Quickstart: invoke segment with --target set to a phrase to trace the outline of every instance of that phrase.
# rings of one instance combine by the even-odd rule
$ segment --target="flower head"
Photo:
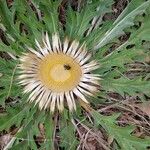
[[[46,109],[50,108],[51,113],[52,111],[53,113],[56,107],[61,112],[64,108],[64,102],[67,102],[70,111],[76,110],[76,100],[80,99],[87,103],[88,103],[86,96],[92,96],[97,90],[98,80],[101,78],[96,74],[92,74],[92,71],[99,67],[98,63],[94,60],[90,61],[91,55],[86,50],[85,43],[79,46],[79,42],[75,41],[70,41],[66,38],[63,43],[60,40],[58,34],[53,34],[50,42],[47,32],[43,38],[42,43],[36,42],[37,50],[31,49],[33,48],[28,48],[30,52],[23,54],[20,58],[21,62],[19,66],[20,70],[19,81],[20,79],[20,84],[24,86],[24,93],[30,93],[28,101],[38,104],[40,109]]]

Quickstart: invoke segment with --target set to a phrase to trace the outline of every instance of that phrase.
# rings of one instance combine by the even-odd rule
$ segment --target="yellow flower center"
[[[80,81],[80,80],[82,73],[80,65],[72,58],[62,53],[58,53],[60,54],[50,54],[46,56],[46,57],[39,61],[39,70],[38,74],[39,78],[43,84],[44,85],[48,87],[51,90],[55,92],[62,92],[71,90],[75,87],[77,86]]]
[[[66,71],[66,70],[62,64],[57,64],[59,65],[56,65],[51,68],[50,75],[52,79],[56,82],[64,82],[68,79],[70,78],[71,74],[71,72],[70,71]]]

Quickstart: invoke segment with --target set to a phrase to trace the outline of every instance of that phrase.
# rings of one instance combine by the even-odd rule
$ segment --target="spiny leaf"
[[[62,139],[63,137],[61,144],[62,147],[69,148],[71,150],[71,149],[75,149],[78,143],[78,142],[75,136],[75,131],[74,127],[70,122],[68,125],[63,128],[65,129],[62,129],[61,134]]]
[[[75,11],[69,6],[68,10],[66,23],[65,28],[66,26],[66,32],[69,37],[78,39],[79,40],[83,38],[86,31],[90,28],[91,24],[90,22],[94,17],[101,16],[106,12],[109,12],[110,10],[110,5],[112,4],[112,0],[111,0],[106,3],[103,2],[105,1],[92,1],[91,3],[87,1],[86,1],[84,5],[81,9],[82,10]]]
[[[48,150],[50,149],[48,148],[53,149],[54,149],[54,140],[53,142],[55,128],[54,124],[54,120],[53,122],[52,118],[50,114],[47,114],[44,122],[45,130],[45,138],[46,138],[43,144],[41,144],[41,148]]]
[[[105,35],[100,39],[98,45],[96,45],[94,49],[98,49],[102,47],[108,43],[115,38],[120,36],[120,35],[124,34],[124,31],[122,31],[126,28],[134,25],[134,19],[137,15],[141,14],[149,7],[150,3],[150,1],[146,1],[148,2],[145,2],[140,5],[134,9],[125,16],[120,20],[116,23],[114,21],[114,23],[111,29],[107,31]]]
[[[8,46],[1,42],[0,43],[0,51],[5,52],[15,53],[13,49],[12,50],[11,46]]]
[[[43,12],[44,10],[44,17],[42,18],[45,24],[46,28],[50,33],[51,34],[55,32],[61,31],[61,27],[59,23],[58,16],[58,8],[61,2],[60,0],[56,1],[56,0],[55,1],[47,0],[42,0],[41,2],[40,0],[39,7]]]
[[[37,18],[35,13],[31,8],[29,4],[28,5],[27,1],[23,0],[22,1],[18,0],[15,0],[14,4],[13,5],[13,9],[16,13],[16,18],[17,16],[16,23],[19,20],[21,23],[25,25],[25,26],[28,30],[28,34],[30,34],[30,39],[34,34],[34,40],[35,38],[38,39],[41,34],[41,32],[43,28],[43,26],[40,20],[37,19],[39,18]]]
[[[22,121],[26,115],[26,114],[29,110],[29,107],[25,107],[23,110],[21,107],[17,108],[18,107],[14,108],[16,109],[12,108],[7,109],[7,115],[0,118],[1,125],[0,126],[0,131],[4,130],[5,128],[5,130],[9,129],[12,125],[16,125],[17,127],[20,126]]]
[[[134,79],[130,80],[132,79],[128,79],[124,77],[122,77],[117,79],[113,79],[107,78],[107,75],[101,82],[102,87],[107,91],[117,92],[123,96],[124,96],[125,93],[128,93],[130,95],[135,95],[133,96],[137,95],[137,92],[143,93],[149,95],[150,87],[150,83],[149,81],[145,81],[140,78]]]
[[[36,106],[34,109],[32,105],[29,110],[26,115],[26,120],[26,121],[23,120],[22,126],[23,130],[20,132],[19,132],[15,135],[16,137],[15,144],[10,148],[13,149],[19,149],[20,145],[22,145],[22,149],[25,149],[30,147],[32,149],[37,149],[37,146],[35,142],[35,135],[39,135],[40,133],[38,126],[41,122],[42,124],[45,119],[45,113],[43,112],[38,112],[38,110]],[[28,117],[29,120],[27,120]],[[22,140],[21,142],[19,141]],[[30,119],[31,118],[33,119]]]
[[[21,90],[18,86],[16,82],[16,72],[17,62],[15,61],[7,61],[3,59],[0,59],[0,71],[3,75],[0,79],[0,104],[4,106],[4,102],[6,99],[7,98],[13,96],[11,97],[16,97],[20,95],[21,95]]]
[[[100,60],[99,61],[101,65],[101,68],[105,68],[107,70],[111,69],[112,66],[116,66],[124,68],[125,67],[124,64],[134,62],[134,58],[140,56],[140,57],[143,56],[144,58],[145,54],[143,51],[144,50],[138,49],[132,48],[134,49],[125,49],[121,51],[118,51],[116,50],[111,53],[102,59]]]
[[[19,33],[18,35],[19,32],[16,27],[14,23],[14,16],[13,12],[11,12],[8,8],[7,4],[5,0],[1,0],[0,3],[0,11],[1,21],[6,28],[8,33],[9,32],[14,38],[15,38],[19,39],[20,37]]]
[[[66,115],[66,111],[65,111],[62,117],[61,124],[61,130],[60,135],[62,138],[61,143],[61,147],[64,147],[66,149],[70,149],[68,150],[75,149],[76,149],[76,147],[78,143],[78,142],[75,135],[75,129],[72,123],[69,121],[67,120],[69,119],[67,113]]]
[[[103,22],[103,24],[101,28],[94,29],[90,34],[83,38],[83,41],[86,41],[86,44],[89,49],[93,50],[94,45],[98,44],[99,39],[103,37],[104,35],[112,25],[112,22],[110,21],[107,21]]]
[[[146,149],[149,145],[150,147],[150,139],[141,139],[136,137],[132,135],[131,136],[131,132],[133,132],[134,128],[130,126],[125,127],[121,127],[117,125],[116,124],[116,116],[115,118],[110,116],[104,116],[95,111],[92,112],[93,116],[93,117],[96,123],[100,125],[107,131],[110,136],[114,137],[114,139],[118,142],[121,147],[121,149],[125,150],[128,149],[133,150],[137,150]]]
[[[144,48],[142,42],[144,40],[150,40],[149,37],[150,31],[149,26],[150,24],[149,15],[145,15],[147,16],[143,18],[143,21],[140,28],[137,30],[132,30],[134,31],[126,42],[108,54],[109,55],[104,56],[104,55],[107,51],[107,48],[106,48],[102,50],[97,53],[96,58],[100,62],[101,66],[100,72],[105,71],[106,71],[110,70],[112,66],[116,66],[120,67],[125,68],[124,64],[131,63],[131,62],[135,62],[136,60],[142,62],[145,60],[148,55],[148,53],[144,50],[148,50],[148,48]],[[133,48],[129,48],[127,47],[131,45],[135,46]]]
[[[130,13],[144,2],[146,1],[142,0],[132,0],[128,5],[121,13],[117,19],[115,20],[114,24],[118,23],[120,21]]]

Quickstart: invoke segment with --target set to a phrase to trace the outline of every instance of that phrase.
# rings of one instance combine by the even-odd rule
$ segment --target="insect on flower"
[[[100,78],[98,74],[93,74],[92,71],[99,68],[99,64],[94,60],[90,61],[91,55],[86,50],[85,43],[79,46],[79,42],[75,41],[70,41],[66,38],[62,43],[57,33],[54,34],[53,33],[51,43],[47,33],[43,38],[41,45],[37,40],[36,42],[37,50],[31,49],[33,48],[28,48],[30,52],[23,54],[20,58],[20,62],[19,69],[20,67],[19,83],[24,86],[24,93],[30,93],[28,100],[30,102],[35,102],[33,103],[38,104],[40,109],[50,109],[51,112],[54,112],[56,107],[61,112],[64,108],[64,102],[66,101],[68,105],[70,111],[76,110],[76,100],[80,99],[86,103],[88,103],[86,96],[92,96],[97,90],[98,82]]]

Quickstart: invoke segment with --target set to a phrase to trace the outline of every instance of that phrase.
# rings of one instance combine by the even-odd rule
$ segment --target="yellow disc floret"
[[[82,74],[80,65],[72,58],[62,53],[54,53],[48,55],[41,60],[39,62],[39,68],[38,75],[41,82],[54,92],[62,92],[71,90],[77,86],[80,80]]]

